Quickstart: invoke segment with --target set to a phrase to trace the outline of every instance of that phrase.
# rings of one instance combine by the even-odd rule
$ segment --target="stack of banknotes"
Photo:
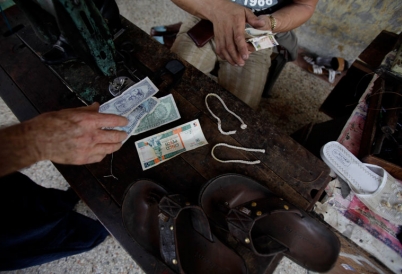
[[[123,127],[117,127],[113,129],[127,132],[128,136],[124,142],[133,134],[138,134],[152,129],[180,118],[180,115],[178,111],[172,95],[165,96],[159,99],[153,96],[158,92],[158,89],[148,77],[135,84],[126,90],[119,96],[114,98],[100,106],[99,112],[119,115],[127,117],[129,121],[127,125]]]
[[[270,31],[258,30],[254,28],[253,28],[248,24],[246,24],[245,33],[245,37],[247,41],[248,42],[252,44],[256,50],[256,51],[268,48],[271,48],[275,46],[279,45],[275,38],[273,33]]]
[[[158,165],[178,155],[187,151],[192,150],[205,145],[208,143],[202,131],[200,123],[197,119],[172,129],[156,134],[135,142],[135,144],[140,160],[143,171]]]
[[[172,94],[159,98],[152,97],[158,92],[158,89],[148,77],[124,91],[123,93],[100,106],[99,112],[119,115],[127,117],[129,121],[125,127],[117,127],[113,129],[127,132],[128,136],[124,142],[132,135],[136,135],[149,130],[153,129],[181,118]],[[149,169],[182,153],[199,147],[208,144],[202,131],[201,126],[198,120],[194,120],[175,128],[151,136],[135,142],[135,144],[143,170]]]

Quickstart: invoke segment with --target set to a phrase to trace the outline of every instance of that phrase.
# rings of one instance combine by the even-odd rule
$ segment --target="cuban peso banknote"
[[[128,114],[127,118],[129,121],[127,125],[123,127],[117,127],[112,129],[124,131],[128,134],[128,138],[140,123],[142,119],[148,115],[148,114],[153,112],[157,106],[160,100],[154,97],[152,97],[147,100],[141,104],[131,112]]]
[[[125,116],[127,117],[130,113],[142,103],[158,92],[158,89],[152,82],[148,77],[135,84],[123,92],[120,96],[116,97],[101,105],[98,112],[104,113],[115,114]]]
[[[172,94],[159,98],[159,103],[153,112],[148,114],[142,119],[137,128],[133,131],[132,135],[136,135],[153,129],[171,122],[180,119],[181,117]]]
[[[195,149],[204,145],[208,144],[202,131],[200,123],[199,123],[198,119],[167,131],[162,132],[135,142],[135,144],[143,170],[147,170],[168,160],[184,152]]]
[[[257,51],[262,50],[267,48],[271,48],[276,46],[279,45],[274,36],[272,35],[268,35],[266,36],[258,37],[250,39],[246,42],[250,42],[253,45],[256,50]]]
[[[264,49],[273,47],[278,45],[278,43],[275,38],[274,34],[270,31],[260,30],[254,28],[250,25],[246,23],[245,34],[246,41],[252,44],[256,50],[256,51]]]

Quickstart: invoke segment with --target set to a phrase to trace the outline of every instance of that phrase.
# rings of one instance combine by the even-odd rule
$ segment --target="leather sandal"
[[[348,62],[344,59],[340,57],[321,57],[319,56],[315,58],[315,64],[319,66],[324,66],[327,68],[329,68],[335,71],[340,71],[338,72],[346,71],[349,67],[349,66]]]
[[[182,195],[171,195],[162,187],[153,182],[146,180],[140,180],[130,186],[125,196],[122,207],[122,216],[125,227],[132,238],[146,250],[161,260],[177,273],[249,273],[241,257],[217,239],[211,232],[208,220],[205,214],[199,206],[191,205]]]
[[[201,206],[213,225],[226,233],[237,240],[238,244],[248,249],[258,257],[266,257],[281,253],[296,263],[311,271],[326,272],[333,267],[338,257],[340,249],[340,243],[336,235],[323,224],[309,215],[304,211],[276,196],[266,188],[250,178],[235,174],[226,174],[211,180],[202,189],[199,200]]]
[[[306,55],[303,58],[307,63],[311,65],[315,65],[319,67],[324,67],[327,69],[331,69],[335,71],[340,72],[346,71],[349,67],[349,62],[344,59],[340,57],[323,57],[319,56],[315,57],[311,57]]]

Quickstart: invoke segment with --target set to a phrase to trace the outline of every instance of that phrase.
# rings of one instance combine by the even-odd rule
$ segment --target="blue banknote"
[[[158,88],[153,84],[151,80],[147,77],[129,88],[120,95],[105,103],[100,106],[99,111],[101,113],[106,113],[119,115],[127,117],[130,113],[142,103],[158,92]]]

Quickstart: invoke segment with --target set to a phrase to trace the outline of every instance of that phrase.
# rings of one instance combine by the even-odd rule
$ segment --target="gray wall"
[[[299,40],[299,44],[309,51],[318,55],[327,56],[337,56],[342,57],[350,61],[354,61],[357,57],[383,29],[397,33],[400,33],[402,29],[402,0],[340,0],[336,1],[326,0],[320,0],[313,16],[308,22],[296,30]],[[148,33],[152,26],[176,23],[182,20],[186,17],[186,13],[173,4],[170,0],[117,0],[118,5],[125,8],[120,9],[120,13]]]
[[[328,56],[337,56],[342,57],[350,61],[354,61],[358,56],[382,30],[400,33],[402,29],[402,0],[341,0],[337,1],[325,0],[320,0],[313,16],[308,22],[296,30],[299,40],[299,44],[311,52],[319,55]]]

